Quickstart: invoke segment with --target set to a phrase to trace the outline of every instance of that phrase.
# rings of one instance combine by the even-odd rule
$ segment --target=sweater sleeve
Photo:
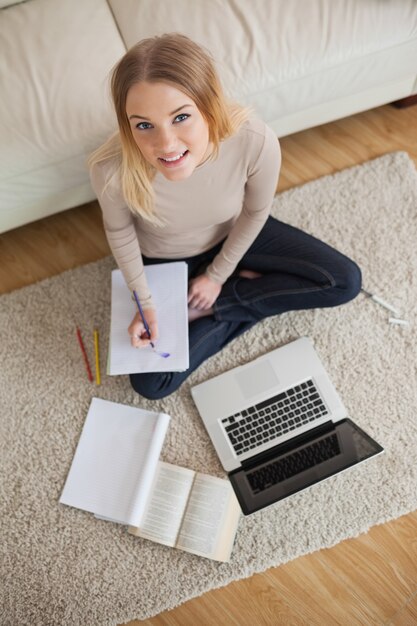
[[[233,272],[241,259],[262,229],[269,215],[276,190],[281,164],[281,153],[278,140],[274,132],[265,125],[265,132],[261,148],[258,152],[249,167],[244,196],[242,210],[226,239],[220,251],[206,270],[207,275],[217,283],[223,284]]]
[[[107,164],[97,164],[90,169],[90,178],[93,189],[97,196],[103,215],[103,223],[107,239],[114,258],[124,277],[126,284],[131,291],[136,290],[143,308],[149,308],[154,306],[147,282],[138,238],[135,226],[135,220],[134,216],[127,206],[121,192],[120,185],[115,182],[116,174],[111,172]]]

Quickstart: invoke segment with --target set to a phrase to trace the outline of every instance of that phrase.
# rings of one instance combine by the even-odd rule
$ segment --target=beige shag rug
[[[389,312],[362,294],[356,300],[340,308],[286,314],[263,321],[197,370],[180,390],[167,399],[153,402],[138,397],[131,389],[127,377],[105,377],[100,388],[87,381],[75,333],[75,322],[80,325],[92,359],[92,329],[97,325],[101,334],[103,370],[109,321],[110,272],[114,265],[111,257],[0,297],[0,404],[1,531],[0,550],[0,622],[2,626],[43,625],[99,626],[147,618],[212,589],[363,533],[373,526],[412,511],[417,507],[416,337],[417,285],[417,176],[413,163],[405,152],[393,153],[278,195],[273,214],[331,243],[356,260],[363,269],[364,286],[393,303],[411,324],[407,327],[389,325]],[[58,503],[92,396],[171,413],[172,419],[162,456],[166,461],[221,476],[222,471],[190,396],[190,386],[305,334],[312,338],[353,419],[385,447],[385,454],[240,521],[231,563],[221,564],[133,537],[121,526],[95,519],[92,515]]]

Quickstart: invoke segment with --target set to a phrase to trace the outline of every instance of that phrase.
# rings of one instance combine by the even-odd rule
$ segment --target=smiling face
[[[192,174],[195,168],[210,155],[212,147],[209,141],[209,130],[206,122],[193,100],[171,84],[159,82],[154,83],[143,81],[134,85],[129,89],[126,100],[126,111],[129,121],[133,138],[145,159],[168,179],[174,181],[184,180]]]

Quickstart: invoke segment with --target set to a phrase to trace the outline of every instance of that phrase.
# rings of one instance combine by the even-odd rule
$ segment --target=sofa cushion
[[[27,1],[28,0],[0,0],[0,9],[4,8],[17,4]]]
[[[170,2],[163,0],[109,0],[126,46],[130,47],[142,38],[171,31],[183,32],[208,48],[216,58],[221,76],[229,94],[243,103],[253,105],[260,115],[281,135],[355,112],[355,95],[359,95],[356,111],[387,102],[390,97],[389,84],[403,81],[403,87],[396,84],[393,94],[409,95],[417,75],[417,1],[411,0],[240,0],[236,2],[221,0],[177,0]],[[326,107],[325,120],[309,118],[309,112],[322,105]],[[349,98],[348,111],[338,110],[338,101]],[[306,116],[305,125],[300,118],[292,125],[291,120],[298,112]],[[374,100],[365,98],[368,90],[376,90]]]
[[[9,223],[13,226],[35,219],[40,216],[79,204],[93,198],[86,166],[86,156],[103,141],[116,125],[108,93],[107,79],[110,69],[124,53],[125,49],[106,0],[85,0],[76,3],[72,0],[29,0],[31,1],[1,10],[0,55],[0,83],[3,96],[0,100],[0,198],[2,230],[6,230]],[[74,194],[73,204],[59,202],[68,189]]]

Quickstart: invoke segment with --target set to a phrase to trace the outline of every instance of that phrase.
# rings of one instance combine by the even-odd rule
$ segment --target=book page
[[[101,517],[126,524],[136,524],[144,509],[158,461],[170,418],[166,415],[100,399],[93,397],[68,476],[60,499],[61,503],[91,512]]]
[[[132,526],[140,526],[151,493],[154,480],[157,470],[161,451],[166,434],[170,418],[167,414],[160,413],[158,417],[148,448],[141,471],[138,478],[131,502],[128,521]]]
[[[221,561],[228,561],[231,554],[241,512],[239,504],[229,481],[203,474],[197,474],[194,481],[193,486],[176,544],[177,548],[205,557]]]
[[[138,309],[125,282],[121,270],[112,270],[111,318],[107,374],[114,375],[145,372],[182,371],[189,367],[187,286],[188,282],[188,270],[185,262],[173,262],[145,266],[145,272],[158,315],[159,338],[156,346],[157,350],[171,354],[168,358],[161,357],[150,346],[142,349],[132,347],[127,329]]]
[[[174,547],[195,476],[195,472],[186,468],[180,467],[167,463],[159,462],[158,467],[146,509],[143,516],[140,528],[130,527],[129,532],[135,535],[169,546]]]

